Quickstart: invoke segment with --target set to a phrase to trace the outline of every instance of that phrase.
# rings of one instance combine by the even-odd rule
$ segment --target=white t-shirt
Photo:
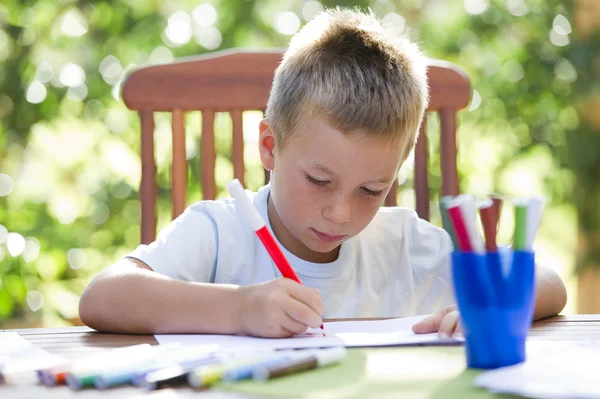
[[[413,210],[397,207],[382,207],[368,226],[360,233],[342,244],[338,258],[330,263],[311,263],[296,257],[279,244],[303,284],[320,289],[325,309],[325,318],[388,317],[404,317],[435,312],[454,303],[452,291],[450,265],[451,241],[446,232],[419,218]],[[140,245],[128,256],[141,260],[156,272],[178,279],[188,281],[245,285],[259,283],[282,276],[255,233],[251,229],[234,198],[213,201],[201,201],[194,204],[161,231],[156,241],[148,245]],[[266,207],[270,189],[267,184],[256,193],[246,191],[271,230]]]

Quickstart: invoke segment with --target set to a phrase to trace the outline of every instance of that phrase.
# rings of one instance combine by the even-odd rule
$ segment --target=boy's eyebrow
[[[317,162],[312,162],[312,166],[330,175],[335,176],[335,173],[334,173],[324,165],[321,164]],[[395,178],[395,177],[389,178],[391,177],[383,177],[381,178],[367,183],[376,183],[389,184],[393,182]]]
[[[325,166],[317,162],[313,162],[312,164],[315,168],[320,170],[326,173],[331,175],[335,175],[334,173]]]

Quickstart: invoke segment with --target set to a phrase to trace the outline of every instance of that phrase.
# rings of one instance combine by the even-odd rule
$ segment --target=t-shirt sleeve
[[[148,245],[140,245],[127,256],[138,259],[145,263],[156,272],[179,280],[201,282],[214,282],[218,244],[215,221],[206,211],[204,205],[200,202],[187,208],[182,214],[163,229],[156,240]]]
[[[437,312],[455,303],[453,291],[451,271],[451,261],[452,243],[447,232],[422,219],[417,218],[411,238],[410,250],[413,275],[416,314],[428,314]]]

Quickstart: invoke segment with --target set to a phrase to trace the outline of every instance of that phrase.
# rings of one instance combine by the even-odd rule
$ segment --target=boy
[[[323,317],[399,317],[440,312],[414,329],[419,332],[439,330],[450,334],[456,327],[457,314],[449,308],[453,302],[449,266],[450,240],[445,232],[424,221],[405,208],[380,208],[400,167],[412,148],[427,102],[426,66],[417,48],[408,41],[389,39],[375,17],[355,11],[335,9],[322,12],[293,38],[275,77],[264,120],[260,124],[259,150],[263,166],[271,172],[271,183],[251,195],[251,200],[268,224],[304,285],[282,278],[233,199],[197,202],[162,231],[154,244],[140,246],[122,261],[97,275],[81,298],[80,315],[84,323],[99,330],[132,333],[218,333],[278,337],[290,336],[320,325]],[[540,273],[536,318],[559,313],[564,305],[564,288],[559,278],[551,272]]]

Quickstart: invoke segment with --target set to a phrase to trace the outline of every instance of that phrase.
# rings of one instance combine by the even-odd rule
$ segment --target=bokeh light
[[[553,21],[553,30],[560,35],[569,35],[572,31],[571,26],[569,22],[566,17],[561,14],[558,14]]]
[[[6,174],[0,174],[0,197],[2,197],[7,196],[11,194],[14,188],[14,181],[11,176],[10,176]]]
[[[66,63],[61,69],[59,79],[60,83],[65,86],[70,87],[76,87],[81,86],[85,82],[86,76],[84,71],[82,67],[74,63]]]
[[[319,2],[314,0],[310,0],[303,4],[302,9],[302,16],[305,21],[308,21],[315,17],[316,15],[324,9],[323,5]]]
[[[489,7],[489,0],[464,0],[464,7],[466,12],[473,15],[476,15],[484,13]]]
[[[175,46],[180,46],[189,42],[192,37],[191,21],[189,15],[183,11],[177,11],[168,18],[168,23],[165,32],[166,37],[170,43],[166,43]]]
[[[68,263],[70,268],[75,270],[80,269],[84,267],[86,263],[86,254],[84,250],[80,248],[72,248],[67,251],[67,257]]]
[[[482,98],[477,90],[473,90],[472,99],[471,98],[471,103],[468,109],[469,112],[477,110],[480,107]]]
[[[208,27],[214,25],[217,20],[217,11],[215,7],[211,4],[204,3],[198,6],[193,10],[192,15],[194,22],[200,26],[204,27]]]
[[[219,29],[213,26],[206,27],[200,27],[195,29],[194,34],[194,38],[197,43],[202,46],[208,50],[215,50],[221,46],[222,40],[222,35]]]
[[[163,46],[158,46],[151,52],[150,57],[150,64],[164,64],[169,63],[173,61],[173,54],[171,50],[167,47]]]
[[[47,83],[50,82],[53,77],[54,73],[54,69],[53,69],[52,65],[45,61],[41,61],[43,62],[39,63],[36,69],[36,72],[35,79],[43,83]]]
[[[274,23],[274,27],[276,31],[282,34],[287,35],[292,35],[298,31],[301,23],[298,15],[293,12],[289,11],[283,11],[276,14]]]
[[[119,59],[112,55],[107,55],[102,61],[99,66],[99,71],[103,77],[104,81],[112,85],[116,84],[122,76],[123,72],[123,68]]]
[[[47,90],[43,83],[37,80],[34,80],[27,89],[25,97],[27,101],[33,104],[38,104],[44,101],[47,95]]]
[[[40,291],[32,290],[27,292],[26,297],[26,301],[29,307],[33,312],[37,312],[38,311],[44,306],[45,300],[43,295]]]
[[[9,232],[7,238],[6,243],[9,254],[13,257],[16,257],[22,254],[25,248],[25,240],[23,236],[18,233],[14,232]]]
[[[526,15],[529,11],[529,9],[525,0],[506,0],[505,4],[507,9],[512,15],[520,17]]]
[[[554,71],[557,78],[562,80],[568,83],[574,83],[577,79],[577,72],[575,68],[571,62],[564,58],[562,58],[557,61]]]
[[[41,245],[38,239],[34,237],[27,237],[25,240],[25,246],[24,250],[22,254],[23,258],[27,262],[31,262],[35,261],[38,257],[41,249]]]
[[[0,245],[3,245],[6,241],[8,237],[8,231],[6,227],[0,224]]]
[[[84,35],[88,30],[88,26],[87,22],[81,13],[76,8],[72,8],[65,13],[62,18],[61,23],[61,29],[63,33],[69,36],[78,37]]]

